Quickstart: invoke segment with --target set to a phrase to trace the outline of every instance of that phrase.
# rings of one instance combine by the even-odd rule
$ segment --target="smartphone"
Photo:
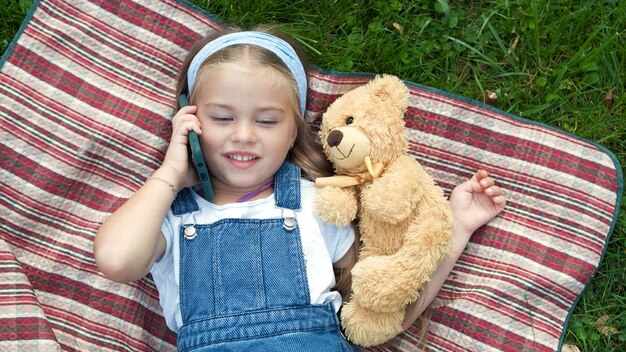
[[[188,138],[192,162],[200,180],[203,193],[205,199],[210,202],[213,202],[214,194],[208,171],[202,151],[197,133],[194,131],[189,131]],[[189,105],[187,95],[182,92],[179,96],[179,104],[181,108]]]

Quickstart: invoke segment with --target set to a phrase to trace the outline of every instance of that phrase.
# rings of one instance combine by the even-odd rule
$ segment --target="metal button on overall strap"
[[[183,224],[184,230],[183,229],[184,237],[187,240],[192,240],[196,237],[197,233],[195,226],[196,224],[195,213],[192,213],[192,217],[193,223],[184,225]]]
[[[281,215],[284,220],[283,223],[283,228],[287,231],[293,231],[297,226],[297,220],[295,211],[290,209],[284,209],[281,211]],[[287,211],[291,213],[292,214],[285,215],[285,211]]]

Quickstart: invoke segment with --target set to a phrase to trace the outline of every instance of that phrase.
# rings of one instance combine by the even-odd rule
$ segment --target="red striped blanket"
[[[149,278],[127,285],[109,282],[98,271],[92,255],[92,241],[100,223],[138,189],[160,164],[168,141],[170,118],[174,108],[174,75],[191,43],[209,31],[221,29],[214,18],[176,1],[75,1],[49,0],[39,1],[3,59],[0,74],[0,175],[0,351],[160,351],[175,350],[175,336],[164,326],[154,285]],[[407,82],[411,89],[410,107],[406,119],[411,151],[447,192],[478,168],[486,168],[506,190],[509,202],[506,210],[474,236],[438,296],[427,339],[428,351],[553,351],[561,345],[569,314],[596,270],[616,220],[623,184],[621,171],[613,154],[589,141],[490,108],[480,103]],[[372,76],[315,70],[309,92],[308,118],[316,118],[337,96],[368,81]],[[416,329],[411,329],[391,342],[372,351],[416,351]]]

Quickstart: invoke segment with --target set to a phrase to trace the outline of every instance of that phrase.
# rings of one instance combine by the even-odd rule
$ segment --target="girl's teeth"
[[[256,157],[251,156],[233,155],[232,154],[231,158],[238,161],[248,161],[253,159]]]

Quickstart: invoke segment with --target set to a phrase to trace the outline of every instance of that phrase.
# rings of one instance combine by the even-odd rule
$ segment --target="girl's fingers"
[[[494,185],[484,189],[485,194],[486,194],[491,197],[495,197],[500,195],[501,194],[500,187]]]
[[[181,114],[194,114],[197,110],[197,106],[193,105],[189,105],[189,106],[182,107],[176,114],[175,116]]]
[[[480,182],[481,180],[486,178],[489,176],[487,171],[481,169],[476,172],[474,176],[475,176],[476,180]]]
[[[495,182],[491,177],[486,177],[488,178],[484,178],[479,181],[482,188],[486,190],[487,189],[490,187],[494,186]]]
[[[498,196],[492,198],[492,202],[497,206],[502,207],[504,207],[506,203],[506,197],[502,195],[498,195]]]
[[[194,131],[199,135],[203,134],[202,133],[201,127],[199,122],[198,122],[196,118],[195,120],[191,120],[183,122],[178,125],[175,130],[176,131],[175,135],[187,136],[189,133],[189,131]]]
[[[184,123],[191,121],[195,121],[198,120],[196,116],[192,114],[183,114],[185,115],[176,116],[172,122],[173,125],[175,126],[179,124]]]
[[[182,119],[187,119],[191,117],[198,118],[194,115],[197,111],[197,107],[195,106],[187,106],[182,108],[176,113],[172,119],[172,124],[176,123]]]
[[[172,122],[173,130],[179,132],[184,132],[185,135],[192,130],[196,132],[199,136],[202,132],[200,122],[196,116],[192,114],[180,114],[182,115],[177,114],[174,118]]]
[[[187,130],[187,133],[192,130],[196,132],[199,136],[202,132],[200,123],[194,115],[194,118],[190,120],[183,123],[183,127]]]

